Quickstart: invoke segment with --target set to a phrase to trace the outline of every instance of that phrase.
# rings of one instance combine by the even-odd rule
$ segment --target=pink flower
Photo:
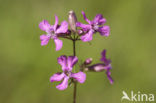
[[[68,80],[72,78],[79,82],[80,83],[84,83],[86,79],[86,74],[80,71],[81,72],[76,73],[72,73],[72,69],[75,64],[77,63],[78,59],[76,56],[71,56],[67,57],[65,56],[61,56],[58,58],[58,62],[62,67],[63,72],[61,73],[57,73],[52,76],[51,76],[50,80],[51,82],[58,81],[63,81],[58,85],[55,87],[60,90],[65,90],[68,86]]]
[[[88,67],[87,71],[90,70],[88,71],[100,72],[105,70],[106,72],[107,77],[111,84],[113,84],[114,81],[113,80],[111,76],[111,72],[110,71],[112,68],[111,64],[111,60],[107,59],[106,56],[106,50],[103,50],[101,54],[102,58],[101,56],[101,61],[104,63],[100,63],[92,65]]]
[[[82,28],[85,33],[86,31],[86,34],[85,34],[80,37],[83,42],[87,42],[92,40],[92,37],[94,33],[98,32],[102,35],[100,36],[109,36],[110,32],[110,30],[109,26],[105,26],[103,25],[106,21],[105,17],[104,19],[103,16],[101,14],[97,14],[93,20],[91,21],[87,18],[84,12],[82,10],[82,14],[85,20],[88,24],[83,24],[79,22],[76,23],[77,27],[81,27]]]
[[[114,81],[113,80],[111,76],[111,72],[110,71],[112,68],[111,63],[110,65],[111,61],[111,60],[106,58],[106,50],[103,50],[101,54],[102,58],[101,56],[101,60],[104,64],[105,65],[104,68],[106,70],[106,74],[111,84],[113,84]]]
[[[50,39],[53,39],[55,43],[56,47],[56,51],[60,50],[61,49],[63,44],[62,40],[58,39],[58,34],[65,33],[68,31],[68,23],[65,21],[63,21],[59,27],[58,22],[58,18],[55,14],[55,24],[54,25],[50,25],[47,20],[42,20],[44,21],[40,22],[39,27],[40,29],[46,32],[47,33],[40,36],[41,43],[42,47],[43,45],[47,45]]]

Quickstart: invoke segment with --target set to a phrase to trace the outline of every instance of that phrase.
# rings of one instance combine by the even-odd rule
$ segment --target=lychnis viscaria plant
[[[43,20],[43,21],[39,23],[39,28],[47,33],[40,36],[41,44],[43,46],[48,44],[49,40],[51,40],[51,38],[54,42],[56,47],[56,51],[62,50],[61,49],[63,45],[63,41],[59,39],[62,38],[67,39],[73,42],[73,54],[69,56],[63,55],[57,58],[58,64],[60,64],[62,68],[62,72],[60,72],[53,74],[50,78],[50,82],[59,81],[60,81],[60,84],[55,87],[59,90],[66,90],[69,85],[74,84],[73,97],[73,103],[76,103],[76,97],[77,87],[77,83],[84,83],[86,79],[86,72],[90,72],[90,71],[94,72],[98,72],[105,71],[108,79],[112,85],[113,83],[113,79],[112,79],[110,70],[112,69],[111,62],[111,60],[106,58],[106,50],[103,50],[101,54],[101,63],[92,64],[92,58],[88,58],[81,63],[79,67],[80,68],[76,68],[78,72],[73,72],[73,67],[77,64],[78,60],[78,58],[76,55],[76,43],[77,41],[88,42],[92,40],[93,39],[93,35],[97,33],[100,33],[101,36],[105,37],[109,36],[110,32],[110,30],[109,26],[105,25],[106,20],[101,14],[97,14],[93,20],[92,21],[88,19],[83,11],[82,12],[83,17],[87,24],[83,24],[83,23],[77,21],[77,19],[76,15],[73,11],[69,11],[69,15],[68,22],[66,21],[64,21],[59,25],[58,17],[55,15],[55,21],[54,25],[48,24],[50,23],[46,20]],[[68,26],[70,26],[70,30],[69,28]]]

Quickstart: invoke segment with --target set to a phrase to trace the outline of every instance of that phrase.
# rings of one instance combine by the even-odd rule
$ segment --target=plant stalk
[[[73,103],[76,103],[76,99],[77,89],[77,83],[78,82],[74,81],[74,85],[73,96]],[[73,45],[73,56],[76,56],[76,39],[74,34]]]

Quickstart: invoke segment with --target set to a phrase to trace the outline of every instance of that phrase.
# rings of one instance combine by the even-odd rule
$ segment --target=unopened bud
[[[70,27],[73,32],[76,32],[76,26],[77,18],[75,12],[71,10],[70,12],[69,10],[69,18],[68,19]]]
[[[91,64],[93,60],[92,58],[89,58],[85,60],[84,64],[87,65]]]
[[[79,30],[77,31],[79,35],[83,34],[83,30]]]

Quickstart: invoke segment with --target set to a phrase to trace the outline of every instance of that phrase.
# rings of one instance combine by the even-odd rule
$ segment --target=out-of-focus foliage
[[[50,83],[49,78],[52,74],[58,71],[61,71],[61,67],[57,63],[57,57],[63,54],[72,55],[71,41],[65,40],[62,50],[58,52],[55,51],[53,40],[46,46],[41,47],[40,44],[39,36],[44,33],[38,27],[39,22],[45,19],[49,20],[53,25],[54,21],[54,14],[58,14],[60,23],[63,19],[68,20],[68,11],[72,9],[76,12],[78,20],[85,23],[80,11],[84,10],[89,19],[93,19],[96,14],[99,13],[103,14],[107,21],[107,25],[110,25],[111,29],[111,35],[106,38],[99,35],[100,34],[95,35],[91,44],[79,42],[77,44],[77,54],[80,63],[85,59],[89,57],[93,57],[94,63],[99,62],[100,53],[103,49],[107,49],[108,53],[107,55],[112,61],[113,70],[112,71],[112,76],[115,81],[114,85],[110,85],[104,72],[98,73],[87,73],[87,79],[85,83],[81,85],[78,85],[77,103],[121,103],[122,91],[124,90],[128,92],[132,90],[136,92],[139,91],[143,93],[156,93],[156,81],[155,83],[156,75],[156,24],[156,0],[63,0],[0,0],[0,102],[3,103],[72,103],[72,96],[73,86],[64,91],[58,91],[55,87],[58,83]]]

